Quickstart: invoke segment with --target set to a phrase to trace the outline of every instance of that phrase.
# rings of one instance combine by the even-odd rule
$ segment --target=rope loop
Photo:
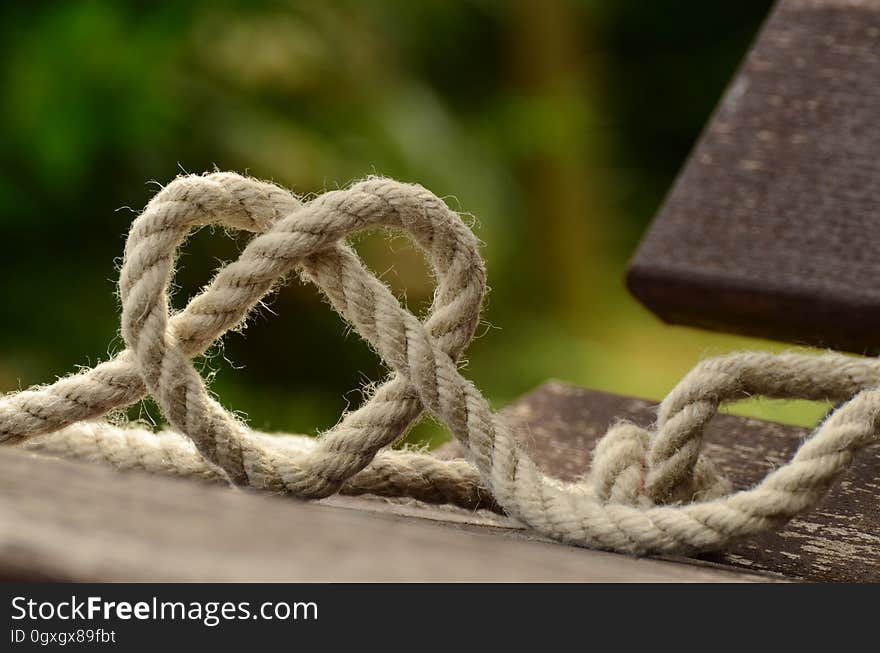
[[[839,355],[738,353],[702,361],[674,388],[659,407],[657,423],[649,430],[624,421],[613,425],[596,446],[590,473],[570,484],[545,475],[519,445],[509,423],[460,372],[458,360],[476,331],[486,287],[486,272],[475,235],[444,202],[421,186],[374,177],[304,202],[279,186],[230,173],[182,176],[161,190],[131,226],[120,274],[121,330],[127,349],[108,362],[50,385],[0,397],[0,441],[56,454],[243,486],[313,499],[337,493],[401,496],[504,512],[550,538],[583,546],[638,553],[680,553],[721,547],[731,539],[775,527],[817,503],[859,449],[875,441],[880,410],[880,365],[876,360]],[[260,434],[249,429],[213,399],[192,360],[244,319],[293,270],[321,289],[331,305],[381,357],[392,373],[364,404],[317,439]],[[723,403],[754,395],[846,402],[818,427],[791,460],[754,487],[737,492],[703,450],[702,431]],[[420,321],[370,272],[346,241],[352,234],[377,227],[406,232],[424,253],[438,283],[429,313]],[[210,224],[255,233],[237,260],[225,265],[183,311],[171,314],[169,292],[178,250],[193,229]],[[426,411],[443,424],[467,448],[467,460],[441,460],[425,453],[390,449]],[[134,425],[119,428],[97,418],[149,395],[155,399],[172,430],[157,434]]]

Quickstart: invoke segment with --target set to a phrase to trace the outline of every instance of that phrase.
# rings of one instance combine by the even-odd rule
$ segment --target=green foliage
[[[659,398],[701,355],[759,343],[661,326],[626,295],[621,282],[625,262],[765,14],[769,0],[734,3],[666,2],[467,1],[209,2],[130,3],[85,1],[3,6],[0,26],[0,227],[3,319],[0,323],[0,391],[50,380],[80,364],[92,364],[119,349],[113,267],[133,214],[155,190],[182,170],[232,169],[275,180],[306,194],[376,172],[422,183],[470,215],[484,243],[492,288],[484,333],[470,348],[468,374],[500,405],[550,377],[611,390]],[[246,339],[234,334],[201,365],[215,373],[213,388],[226,405],[247,413],[255,427],[310,432],[331,426],[343,408],[360,400],[359,386],[386,373],[378,360],[330,312],[312,289],[293,284],[248,326]],[[431,281],[409,244],[370,235],[357,243],[363,255],[413,307],[424,307],[431,297]],[[242,241],[205,231],[193,238],[181,260],[175,304],[180,308],[222,262],[235,257]],[[783,414],[774,407],[767,413],[800,422],[816,414],[812,408]]]

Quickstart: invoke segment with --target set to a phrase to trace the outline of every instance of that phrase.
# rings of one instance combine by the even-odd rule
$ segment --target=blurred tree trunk
[[[547,308],[573,328],[582,329],[601,316],[601,304],[614,273],[610,270],[609,239],[606,232],[609,220],[603,199],[600,163],[604,146],[598,107],[595,71],[599,68],[596,51],[588,46],[591,35],[588,13],[566,0],[517,0],[510,15],[511,74],[518,94],[527,107],[526,118],[519,126],[529,132],[519,140],[527,144],[519,165],[520,182],[527,204],[529,234],[536,258],[535,296],[551,304]]]

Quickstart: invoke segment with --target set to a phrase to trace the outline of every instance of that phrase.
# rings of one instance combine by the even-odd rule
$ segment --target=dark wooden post
[[[880,3],[837,0],[782,0],[776,7],[726,93],[632,261],[627,282],[633,294],[665,321],[863,353],[880,353]]]

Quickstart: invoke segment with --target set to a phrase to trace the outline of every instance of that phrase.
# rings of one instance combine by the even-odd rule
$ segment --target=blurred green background
[[[769,0],[739,2],[599,0],[291,2],[57,2],[5,4],[0,22],[0,240],[1,244],[0,392],[42,383],[120,351],[115,271],[130,220],[158,188],[179,173],[219,168],[246,172],[309,194],[374,173],[420,182],[472,217],[488,263],[491,291],[480,336],[468,350],[468,374],[498,407],[550,378],[611,391],[660,399],[699,358],[739,348],[780,349],[780,345],[663,325],[626,294],[622,276],[629,257],[769,9]],[[386,374],[382,364],[321,300],[314,288],[293,282],[240,334],[228,335],[223,349],[201,363],[222,403],[243,413],[258,428],[313,433],[332,426],[343,409],[360,401],[363,385]],[[359,252],[416,309],[424,307],[433,291],[421,260],[405,240],[359,239]],[[223,261],[234,258],[242,242],[205,231],[192,238],[181,259],[175,305],[181,307]],[[763,401],[740,407],[739,411],[801,424],[816,418],[822,408]],[[141,407],[135,413],[159,419],[157,410]],[[440,431],[427,426],[419,435],[440,438]]]

